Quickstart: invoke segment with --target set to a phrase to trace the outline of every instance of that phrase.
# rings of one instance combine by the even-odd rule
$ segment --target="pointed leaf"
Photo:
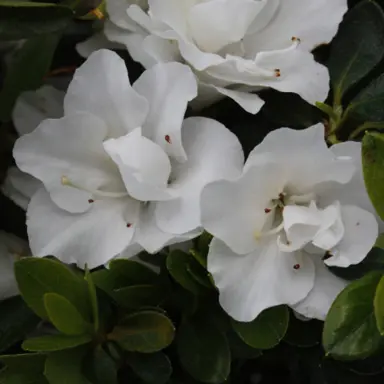
[[[327,316],[324,326],[323,333],[323,345],[326,353],[338,359],[363,359],[371,355],[377,351],[381,344],[381,337],[377,328],[374,310],[374,299],[377,286],[382,276],[381,272],[372,272],[364,277],[351,283],[340,293],[332,305]]]
[[[55,293],[49,293],[44,295],[44,300],[45,308],[47,312],[49,319],[54,326],[61,332],[68,335],[80,335],[86,333],[90,331],[90,324],[85,321],[81,315],[77,310],[68,300],[61,296]]]
[[[22,345],[22,348],[27,351],[38,352],[42,351],[46,352],[59,351],[76,347],[87,343],[91,341],[92,337],[88,334],[73,336],[60,335],[56,335],[37,337],[26,340]]]

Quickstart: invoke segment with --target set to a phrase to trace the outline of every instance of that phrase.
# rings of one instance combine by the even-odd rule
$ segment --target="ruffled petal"
[[[156,215],[158,224],[162,230],[176,234],[180,234],[194,230],[201,226],[200,209],[200,198],[203,187],[213,181],[221,179],[232,179],[241,175],[244,159],[242,148],[236,136],[221,124],[214,120],[200,117],[194,117],[184,120],[182,131],[182,141],[188,160],[180,164],[174,163],[171,176],[170,191],[178,198],[157,204]]]
[[[282,304],[293,306],[305,298],[313,287],[315,278],[314,264],[309,257],[303,257],[299,254],[293,253],[284,253],[280,252],[275,241],[271,241],[249,254],[239,255],[232,252],[223,242],[214,238],[211,243],[208,258],[208,270],[212,275],[220,294],[219,299],[221,305],[227,313],[237,321],[248,322],[253,320],[265,309]]]
[[[131,242],[139,215],[140,203],[130,198],[97,200],[92,205],[92,209],[85,213],[77,214],[72,214],[58,208],[52,201],[48,193],[42,187],[32,198],[27,211],[27,223],[30,246],[34,256],[54,255],[62,261],[68,263],[75,263],[82,268],[86,265],[91,269],[104,264],[124,250]]]
[[[64,102],[65,115],[69,115],[79,112],[86,112],[95,115],[104,121],[108,128],[108,135],[111,137],[117,137],[125,134],[142,124],[147,114],[148,108],[146,100],[136,92],[132,88],[129,82],[128,74],[124,60],[112,51],[102,49],[92,54],[84,64],[77,70],[69,87]]]

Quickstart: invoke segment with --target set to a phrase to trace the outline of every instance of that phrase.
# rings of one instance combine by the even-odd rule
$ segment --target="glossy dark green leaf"
[[[44,305],[44,295],[47,293],[57,293],[65,298],[76,307],[76,308],[86,320],[90,319],[91,311],[87,288],[85,281],[67,266],[55,260],[39,258],[25,258],[15,263],[15,274],[19,287],[21,293],[26,303],[42,318],[48,319],[48,315]]]
[[[34,90],[38,88],[43,84],[43,80],[50,67],[55,50],[59,41],[59,34],[49,34],[31,38],[26,41],[22,47],[14,57],[7,70],[4,82],[3,87],[0,93],[0,121],[10,121],[13,108],[16,101],[21,92],[29,90]]]
[[[371,355],[377,351],[381,343],[381,339],[380,334],[377,329],[373,303],[377,286],[382,276],[381,272],[372,272],[364,277],[353,282],[340,293],[332,305],[327,316],[324,326],[323,335],[323,345],[326,353],[338,359],[362,359]]]
[[[381,60],[384,54],[384,15],[382,9],[374,1],[364,0],[348,12],[342,24],[340,25],[338,33],[332,44],[329,66],[331,81],[333,86],[335,103],[340,106],[342,98],[346,91],[369,73]]]
[[[126,280],[125,286],[136,285],[153,284],[156,280],[158,278],[158,274],[143,264],[136,261],[124,259],[116,259],[110,262],[109,267],[111,271],[124,276]]]
[[[367,191],[372,203],[381,219],[384,220],[384,134],[372,133],[366,133],[363,140],[362,151],[363,170],[365,183]]]
[[[62,335],[53,335],[37,337],[26,340],[22,345],[22,348],[27,351],[36,352],[48,352],[59,351],[76,347],[82,345],[86,344],[92,340],[92,338],[88,333],[83,335],[72,336]]]
[[[24,2],[14,1],[0,1],[0,40],[17,40],[47,34],[56,33],[65,29],[73,16],[73,12],[69,8],[47,3]]]
[[[199,283],[194,279],[188,271],[189,262],[192,256],[185,253],[179,250],[175,250],[168,255],[166,263],[168,270],[170,274],[175,280],[178,283],[184,288],[189,291],[196,295],[201,292],[201,287]]]
[[[142,311],[126,316],[120,324],[113,329],[112,333],[108,335],[108,339],[115,341],[124,349],[128,351],[134,352],[151,353],[159,351],[170,345],[174,337],[175,329],[170,319],[161,313],[153,311]]]
[[[44,295],[44,303],[50,322],[61,332],[67,335],[79,335],[90,332],[91,328],[90,324],[86,322],[77,309],[64,297],[55,293],[48,293]]]
[[[89,295],[92,311],[92,318],[94,331],[97,332],[100,326],[99,309],[98,301],[96,288],[92,278],[92,276],[88,269],[86,269],[84,278],[87,283]]]
[[[262,355],[262,351],[258,349],[253,348],[245,343],[238,335],[234,330],[230,329],[226,334],[228,342],[230,347],[231,355],[232,359],[254,359]]]
[[[112,296],[121,307],[133,309],[148,306],[156,306],[161,303],[164,298],[164,294],[161,288],[157,286],[153,285],[136,285],[117,289],[113,291]]]
[[[82,346],[79,347],[57,352],[50,353],[47,357],[45,364],[44,374],[50,384],[91,384],[82,373],[82,367],[83,359],[87,351],[86,347]]]
[[[17,296],[4,301],[0,303],[0,353],[5,351],[14,344],[19,341],[24,339],[26,335],[34,329],[40,320],[26,305],[21,297]]]
[[[374,308],[376,320],[376,323],[379,331],[382,336],[384,336],[384,274],[383,276],[379,282],[376,289],[374,301]]]
[[[169,380],[172,373],[172,367],[171,363],[169,359],[165,354],[160,352],[150,354],[130,353],[127,358],[127,362],[134,372],[143,382],[151,384],[167,384]]]
[[[216,328],[203,320],[200,321],[184,320],[178,330],[176,340],[178,355],[181,363],[184,368],[192,377],[200,382],[209,383],[221,383],[227,380],[230,372],[230,367],[231,359],[229,346],[225,334]]]
[[[103,348],[99,345],[87,356],[85,361],[84,368],[85,373],[88,378],[92,384],[117,384],[117,366],[113,359],[106,352]]]
[[[107,269],[102,269],[91,273],[92,279],[95,285],[100,289],[107,293],[108,295],[113,296],[114,290],[121,288],[126,287],[126,280],[123,275],[116,273],[116,271],[112,271]]]
[[[269,349],[275,347],[282,340],[288,329],[289,317],[289,312],[286,306],[280,306],[276,307],[270,308],[261,313],[254,321],[246,323],[242,322],[232,321],[233,328],[244,342],[254,348],[261,349]]]

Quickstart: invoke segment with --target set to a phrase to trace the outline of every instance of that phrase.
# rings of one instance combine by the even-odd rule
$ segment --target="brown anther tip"
[[[94,200],[93,199],[89,199],[88,202],[90,204],[94,203]]]
[[[275,74],[276,77],[280,77],[281,76],[281,72],[280,69],[276,69],[274,70]]]
[[[132,226],[132,224],[131,223],[127,223],[126,227],[127,225],[127,228],[131,228]]]
[[[265,207],[264,212],[267,214],[271,212],[271,209],[267,208],[266,209]]]
[[[169,135],[166,135],[165,137],[165,141],[170,144],[172,144],[172,143],[171,139]]]
[[[301,42],[301,39],[297,37],[294,36],[291,38],[292,42]]]
[[[301,268],[300,264],[295,264],[293,267],[294,270],[299,270]]]

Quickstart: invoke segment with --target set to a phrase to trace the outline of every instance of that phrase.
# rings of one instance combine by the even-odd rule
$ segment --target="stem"
[[[365,123],[361,125],[352,132],[349,137],[350,140],[354,139],[360,135],[362,133],[367,130],[372,129],[380,129],[378,130],[384,129],[384,123],[374,122],[365,122]]]
[[[332,107],[328,105],[321,102],[316,102],[315,104],[318,109],[319,109],[327,115],[333,120],[337,121],[339,118],[339,117]]]

